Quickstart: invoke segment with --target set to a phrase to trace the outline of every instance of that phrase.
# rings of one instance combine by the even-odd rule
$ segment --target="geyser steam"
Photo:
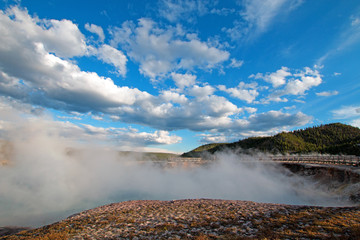
[[[241,157],[231,154],[221,154],[216,157],[220,160],[209,166],[189,169],[176,168],[172,169],[163,169],[145,163],[140,164],[136,161],[134,156],[120,157],[117,151],[89,144],[80,144],[63,136],[58,128],[50,121],[27,121],[26,124],[18,123],[7,135],[13,147],[10,161],[7,166],[0,166],[0,226],[11,225],[37,226],[55,221],[74,213],[86,209],[113,202],[136,199],[157,199],[161,200],[195,198],[208,198],[250,200],[260,202],[266,202],[296,204],[331,204],[317,192],[316,198],[305,181],[288,177],[270,165],[265,166],[258,163],[250,165],[241,161]],[[296,182],[297,189],[293,188]]]

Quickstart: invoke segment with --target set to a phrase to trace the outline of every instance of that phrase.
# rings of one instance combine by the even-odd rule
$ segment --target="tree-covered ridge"
[[[222,145],[226,145],[228,143],[209,143],[211,144],[206,144],[198,147],[192,150],[192,152],[200,152],[209,150]]]
[[[283,132],[271,137],[252,137],[232,143],[217,145],[202,152],[214,153],[225,149],[229,149],[239,151],[245,151],[258,150],[275,154],[280,153],[284,154],[289,153],[293,154],[298,153],[309,153],[313,152],[335,154],[360,155],[360,129],[355,127],[339,123],[335,123],[331,124],[323,125],[308,128],[306,129],[289,132]],[[184,154],[186,156],[194,156],[194,150]],[[200,151],[197,151],[195,155],[199,155]]]

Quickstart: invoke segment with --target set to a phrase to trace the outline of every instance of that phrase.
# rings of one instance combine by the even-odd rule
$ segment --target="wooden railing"
[[[269,156],[268,158],[273,161],[277,162],[286,163],[298,163],[319,164],[343,165],[352,166],[359,166],[360,162],[360,157],[352,155],[290,155],[286,156]]]
[[[360,157],[352,155],[298,155],[293,155],[279,156],[269,155],[262,157],[254,157],[245,155],[245,156],[239,158],[244,162],[253,162],[257,160],[261,162],[268,163],[274,162],[283,163],[289,163],[312,164],[323,164],[336,165],[355,166],[360,167]],[[197,166],[210,163],[217,158],[213,157],[211,159],[195,158],[174,157],[164,160],[152,160],[153,163],[162,165],[171,166]],[[147,161],[139,161],[142,162],[149,162]]]

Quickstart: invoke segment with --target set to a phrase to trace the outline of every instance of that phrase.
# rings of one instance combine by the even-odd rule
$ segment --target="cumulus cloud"
[[[181,142],[182,138],[178,136],[174,135],[170,135],[168,131],[159,130],[151,133],[147,132],[140,132],[136,129],[132,128],[115,128],[111,127],[107,128],[97,127],[87,124],[83,124],[81,130],[88,134],[90,139],[98,139],[102,141],[110,140],[114,141],[118,144],[122,144],[122,147],[126,146],[129,147],[135,147],[153,145],[164,145],[173,144]],[[82,134],[78,134],[78,136]]]
[[[266,81],[267,82],[271,83],[274,88],[276,88],[285,84],[286,82],[286,77],[293,75],[289,72],[289,68],[285,67],[282,67],[282,68],[273,73],[269,73],[265,74],[265,75],[261,73],[257,73],[256,75],[251,75],[250,77],[257,79],[262,79]]]
[[[17,34],[17,29],[13,28],[12,34],[0,36],[3,43],[0,48],[1,68],[1,93],[6,96],[10,96],[21,101],[45,107],[49,107],[60,110],[83,112],[98,112],[111,115],[115,119],[129,123],[136,123],[165,130],[184,129],[190,129],[198,131],[204,129],[211,129],[219,126],[223,127],[224,121],[227,125],[232,122],[229,116],[238,113],[238,108],[223,97],[211,96],[215,89],[210,86],[193,86],[188,90],[190,95],[195,99],[188,101],[184,95],[165,91],[158,96],[153,96],[148,93],[126,87],[119,87],[109,78],[102,77],[92,72],[81,71],[78,66],[69,61],[60,58],[45,51],[44,44],[28,38],[28,42],[23,44],[22,40],[27,37],[21,35],[22,31]],[[12,24],[11,19],[7,18],[0,23],[6,30]],[[192,82],[190,75],[190,82],[185,83],[178,80],[178,84],[185,86]],[[171,102],[164,102],[167,98]]]
[[[262,102],[267,103],[271,101],[280,102],[286,102],[289,100],[282,96],[290,95],[301,96],[306,95],[307,91],[314,87],[319,86],[322,82],[322,76],[316,67],[313,69],[306,67],[302,70],[296,70],[292,74],[287,67],[282,67],[282,68],[273,73],[268,73],[264,75],[262,73],[258,73],[255,75],[251,75],[250,78],[261,78],[271,83],[276,89]]]
[[[145,75],[153,79],[166,76],[169,73],[179,69],[188,70],[192,70],[196,67],[206,69],[211,69],[216,67],[221,63],[229,59],[229,52],[209,46],[206,42],[202,42],[196,38],[186,38],[182,32],[178,33],[178,29],[170,27],[165,28],[161,28],[152,20],[143,18],[139,20],[137,25],[130,21],[124,22],[121,28],[113,28],[111,31],[113,38],[111,42],[113,46],[118,46],[122,47],[128,56],[133,60],[140,63],[140,72]]]
[[[270,112],[262,113],[250,116],[248,120],[249,124],[249,126],[248,124],[249,129],[254,130],[264,131],[266,129],[273,130],[276,128],[300,126],[307,124],[312,118],[301,112],[299,112],[295,114],[284,113],[280,111],[268,111]]]
[[[333,91],[328,91],[320,92],[316,93],[317,96],[321,96],[326,97],[331,96],[338,95],[339,92],[335,90]]]
[[[105,38],[104,32],[102,28],[103,27],[98,26],[98,25],[86,23],[85,25],[85,29],[92,33],[96,34],[99,38],[100,43],[101,42],[104,42]]]
[[[305,94],[306,91],[313,87],[320,85],[322,82],[322,78],[320,73],[316,69],[312,69],[306,66],[305,70],[293,75],[295,77],[300,79],[294,79],[289,81],[286,85],[283,94],[286,95],[301,95]]]
[[[253,113],[257,112],[258,109],[251,107],[245,107],[244,110],[247,111],[247,112],[252,114]]]
[[[163,91],[160,96],[163,100],[167,102],[171,102],[180,104],[184,104],[188,102],[188,98],[183,94],[180,94],[176,92],[169,90],[165,91]]]
[[[132,104],[136,101],[138,97],[143,98],[149,95],[136,89],[130,89],[127,87],[117,87],[111,79],[98,76],[96,73],[86,72],[81,71],[77,66],[68,61],[59,58],[51,54],[47,53],[41,43],[34,43],[34,48],[22,49],[21,50],[13,49],[14,53],[19,51],[19,54],[13,54],[11,59],[4,60],[1,64],[6,73],[1,74],[2,77],[11,76],[13,81],[16,79],[16,84],[8,85],[10,91],[15,91],[14,89],[23,89],[22,100],[59,109],[80,111],[80,112],[96,110],[100,111],[104,111],[108,108],[123,104],[128,105]],[[0,50],[0,57],[5,56],[4,52]],[[29,55],[32,59],[28,62]]]
[[[18,7],[13,7],[5,11],[0,11],[0,22],[2,31],[1,38],[2,46],[1,48],[3,52],[10,55],[15,47],[22,48],[23,46],[34,47],[33,44],[37,42],[41,42],[46,50],[46,51],[55,53],[58,57],[66,57],[83,56],[87,51],[87,47],[84,35],[81,33],[76,24],[68,20],[40,19],[36,17],[31,17],[28,13],[26,9],[21,9]]]
[[[179,89],[160,91],[159,95],[152,95],[139,89],[116,85],[112,79],[100,76],[96,73],[83,71],[71,60],[62,58],[57,55],[75,56],[85,51],[71,50],[73,46],[68,39],[78,39],[79,47],[84,46],[83,37],[75,25],[69,21],[61,21],[43,20],[30,17],[26,11],[15,7],[6,12],[0,12],[0,26],[6,34],[0,34],[0,94],[4,96],[37,106],[70,112],[92,113],[104,116],[110,116],[112,120],[148,126],[159,130],[156,134],[160,137],[165,137],[164,131],[187,129],[194,131],[216,131],[235,130],[244,124],[249,124],[247,119],[236,119],[238,114],[246,109],[237,106],[224,97],[215,95],[216,88],[206,84],[200,85],[196,83],[196,76],[191,73],[180,74],[175,71],[182,68],[191,71],[190,63],[194,63],[196,67],[211,68],[228,59],[229,53],[207,45],[193,37],[187,40],[178,36],[184,36],[174,29],[160,29],[152,20],[141,19],[138,26],[130,22],[125,23],[122,29],[118,29],[112,34],[129,34],[129,38],[122,39],[131,58],[139,59],[141,65],[151,64],[151,59],[170,67],[166,70],[158,72],[149,71],[150,75],[167,74],[171,76]],[[104,44],[99,47],[99,58],[117,67],[119,74],[126,74],[126,58],[122,52],[109,45]],[[251,103],[257,96],[255,86],[241,84],[235,89],[224,89],[235,96]],[[69,51],[62,50],[62,43],[57,47],[48,43],[45,38],[39,36],[58,31],[63,26],[62,32],[70,28],[71,32],[67,32],[76,36],[65,36],[56,38],[68,43]],[[38,33],[36,34],[28,33],[29,29],[23,27],[28,26]],[[45,28],[41,25],[45,22],[53,23]],[[294,115],[295,119],[303,116]],[[141,69],[146,72],[146,66]]]
[[[203,98],[213,94],[215,90],[216,89],[211,86],[207,85],[205,86],[201,86],[195,85],[189,90],[189,94],[198,98]]]
[[[108,108],[124,104],[131,105],[140,98],[146,98],[150,95],[136,89],[131,89],[127,87],[119,87],[109,78],[102,77],[93,72],[85,72],[80,70],[78,66],[67,60],[62,59],[56,54],[70,56],[84,54],[81,47],[86,48],[82,35],[74,24],[68,21],[42,20],[31,18],[25,10],[14,7],[5,13],[0,12],[0,26],[5,34],[0,35],[1,44],[0,49],[0,75],[2,87],[1,91],[3,95],[9,95],[23,101],[57,109],[72,110],[83,112],[88,111],[104,111]],[[122,62],[126,62],[126,58],[118,51],[106,45],[101,48],[101,55],[105,60],[110,62],[115,55],[121,59],[112,62],[121,69],[121,73],[124,73]],[[112,53],[108,57],[102,55],[108,52]],[[56,55],[47,52],[54,51]],[[51,36],[53,41],[48,42]],[[41,25],[48,24],[46,28]],[[64,31],[65,35],[59,34]],[[54,44],[58,40],[58,45]],[[54,33],[57,33],[55,38]]]
[[[199,134],[200,138],[201,137],[200,141],[202,144],[217,143],[222,143],[227,142],[229,141],[229,137],[221,134]]]
[[[174,73],[175,72],[171,73],[171,76],[175,83],[178,88],[183,89],[183,88],[191,86],[195,84],[196,80],[196,76],[191,74],[184,74]]]
[[[240,82],[238,86],[234,88],[227,88],[226,86],[222,85],[220,85],[218,86],[219,90],[229,93],[231,96],[245,101],[248,103],[252,103],[256,98],[259,94],[259,93],[256,89],[257,85],[255,84],[247,84],[243,82]]]
[[[126,67],[127,59],[125,55],[120,51],[106,44],[105,44],[98,48],[97,53],[98,58],[104,61],[105,62],[110,64],[116,67],[117,71],[118,74],[124,76],[126,75]]]
[[[255,115],[255,110],[252,115],[247,118],[238,119],[234,121],[234,123],[230,125],[232,129],[220,129],[212,133],[208,133],[200,135],[202,137],[200,140],[201,143],[224,142],[234,141],[240,139],[247,137],[258,136],[266,136],[273,135],[279,132],[288,130],[294,127],[304,125],[308,123],[313,119],[309,116],[301,112],[294,114],[285,113],[281,111],[272,111],[256,114]]]

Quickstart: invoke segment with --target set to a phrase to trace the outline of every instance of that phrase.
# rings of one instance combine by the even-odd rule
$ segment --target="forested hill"
[[[271,137],[252,137],[232,143],[210,144],[199,147],[189,152],[183,154],[184,157],[196,157],[200,156],[204,153],[214,153],[223,150],[228,149],[245,152],[250,152],[253,150],[258,150],[265,152],[277,154],[280,153],[284,154],[287,153],[312,153],[316,152],[321,153],[337,154],[356,155],[360,156],[360,129],[355,127],[339,123],[333,123],[309,128],[302,130],[298,130],[291,132],[283,132]]]

